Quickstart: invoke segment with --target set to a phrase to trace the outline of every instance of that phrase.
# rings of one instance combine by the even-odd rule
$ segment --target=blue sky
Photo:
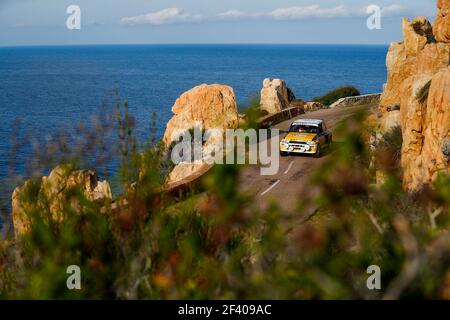
[[[276,43],[385,44],[401,39],[401,18],[422,15],[434,19],[436,11],[436,1],[430,0],[231,0],[96,0],[0,0],[0,46],[25,45],[113,44],[150,43]],[[369,30],[366,26],[367,15],[365,10],[371,3],[382,7],[382,30]],[[81,9],[81,30],[68,30],[65,23],[67,18],[66,9],[70,4],[77,4]]]

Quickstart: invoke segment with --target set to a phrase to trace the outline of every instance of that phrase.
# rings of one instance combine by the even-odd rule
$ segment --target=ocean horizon
[[[128,100],[130,113],[136,120],[135,133],[140,143],[144,142],[150,136],[152,112],[157,115],[156,137],[160,138],[164,132],[166,124],[172,115],[171,108],[175,101],[183,92],[203,83],[219,83],[233,87],[237,96],[239,107],[242,111],[251,99],[258,96],[265,78],[283,78],[299,99],[310,100],[342,85],[354,85],[364,94],[380,92],[386,79],[385,57],[388,49],[388,45],[235,45],[231,44],[219,45],[171,45],[99,45],[0,47],[0,109],[2,116],[0,120],[0,179],[4,179],[11,171],[11,137],[27,131],[29,135],[48,138],[62,130],[72,128],[81,123],[87,124],[93,116],[114,110],[114,93],[118,92],[122,100]],[[32,146],[24,145],[13,157],[15,175],[26,175],[24,164],[32,154]]]

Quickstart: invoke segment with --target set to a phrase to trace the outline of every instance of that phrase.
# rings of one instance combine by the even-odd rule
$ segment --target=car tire
[[[283,157],[285,157],[289,155],[289,153],[285,152],[280,152],[280,156]]]
[[[317,150],[315,155],[313,156],[316,158],[321,158],[322,156],[322,152],[320,144],[317,146]]]

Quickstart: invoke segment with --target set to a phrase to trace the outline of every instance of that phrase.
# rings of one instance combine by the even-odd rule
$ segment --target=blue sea
[[[79,122],[88,124],[93,115],[113,110],[112,96],[116,89],[122,98],[128,100],[130,112],[136,119],[136,134],[141,142],[149,137],[152,111],[157,113],[156,135],[160,138],[171,115],[171,107],[178,96],[190,88],[203,83],[220,83],[234,87],[241,109],[253,97],[259,94],[264,78],[280,78],[285,80],[299,98],[310,99],[336,87],[349,84],[355,85],[363,93],[379,93],[386,78],[385,59],[388,46],[287,45],[137,45],[133,46],[89,46],[0,48],[0,180],[7,175],[7,165],[11,158],[11,141],[20,130],[25,130],[32,136],[49,137],[61,129],[74,128]],[[32,147],[22,146],[21,151],[15,154],[16,174],[24,174],[21,164],[30,159]]]

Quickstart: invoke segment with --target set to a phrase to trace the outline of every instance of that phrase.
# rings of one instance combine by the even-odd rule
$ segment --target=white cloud
[[[229,10],[231,11],[224,12],[217,15],[217,17],[221,18],[230,19],[237,19],[249,16],[244,12],[236,10]]]
[[[121,22],[125,24],[144,24],[159,25],[175,23],[198,22],[203,21],[203,16],[196,14],[191,14],[183,11],[178,8],[168,8],[163,10],[142,15],[121,18]]]
[[[345,18],[354,17],[364,17],[369,15],[366,12],[367,7],[361,8],[350,8],[343,5],[332,7],[324,7],[316,4],[314,5],[279,8],[269,12],[256,12],[252,13],[235,10],[230,10],[213,16],[205,17],[199,14],[191,14],[176,8],[169,8],[159,11],[137,16],[121,18],[121,22],[125,24],[146,24],[157,25],[177,23],[197,22],[208,21],[230,21],[254,19],[264,19],[281,21],[290,20],[319,19]],[[405,13],[405,9],[401,5],[394,4],[380,8],[383,16],[393,16]]]
[[[382,8],[381,13],[385,16],[390,16],[399,15],[405,13],[405,8],[402,6],[397,4],[393,4]]]
[[[343,5],[339,6],[330,8],[323,8],[318,5],[313,5],[309,6],[299,6],[284,8],[280,8],[273,11],[267,14],[268,17],[278,20],[296,20],[314,18],[329,18],[344,17],[351,16],[351,10],[346,9]]]

